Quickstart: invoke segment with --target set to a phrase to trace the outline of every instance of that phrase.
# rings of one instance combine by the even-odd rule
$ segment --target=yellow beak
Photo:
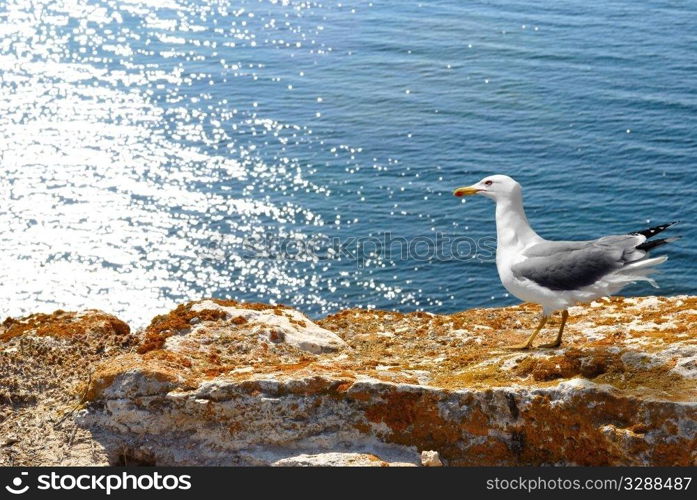
[[[481,190],[473,186],[469,186],[465,187],[461,187],[456,189],[453,193],[454,196],[459,197],[474,195],[481,191]]]

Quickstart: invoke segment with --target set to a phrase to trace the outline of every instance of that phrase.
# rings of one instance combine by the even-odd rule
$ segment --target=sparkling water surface
[[[682,239],[665,250],[671,256],[658,277],[663,294],[697,293],[697,261],[694,249],[697,189],[697,2],[615,1],[592,4],[576,0],[543,4],[527,1],[330,2],[255,0],[4,0],[0,10],[0,316],[64,309],[101,308],[139,326],[178,303],[206,296],[290,304],[315,317],[350,306],[440,312],[517,303],[501,286],[490,252],[495,231],[493,206],[488,199],[453,199],[452,189],[493,173],[510,174],[524,185],[529,219],[540,234],[550,239],[584,239],[625,232],[676,219]],[[655,293],[648,284],[636,284],[623,292],[637,295]]]

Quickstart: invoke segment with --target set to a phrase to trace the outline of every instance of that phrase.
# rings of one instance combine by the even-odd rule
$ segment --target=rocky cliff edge
[[[155,317],[147,328],[134,334],[125,323],[100,311],[64,312],[6,320],[0,328],[0,465],[100,464],[221,465],[419,465],[422,453],[445,465],[697,465],[697,297],[609,298],[572,309],[561,348],[512,351],[505,347],[525,339],[536,322],[538,307],[529,305],[495,309],[474,309],[451,315],[346,310],[314,322],[292,308],[210,299],[184,304],[165,315]],[[542,336],[554,336],[554,321]]]

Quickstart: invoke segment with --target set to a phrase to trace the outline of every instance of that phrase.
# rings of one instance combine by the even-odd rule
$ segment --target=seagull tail
[[[655,280],[648,275],[659,271],[653,267],[660,265],[668,260],[668,256],[663,255],[657,257],[636,261],[626,265],[614,273],[617,277],[621,277],[627,281],[647,281],[655,288],[659,288],[659,287]]]

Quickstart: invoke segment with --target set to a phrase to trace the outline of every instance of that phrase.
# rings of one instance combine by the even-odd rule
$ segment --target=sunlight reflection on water
[[[376,252],[358,262],[337,253],[307,251],[317,241],[391,235],[415,241],[439,234],[489,238],[494,234],[492,207],[482,199],[464,206],[450,195],[452,188],[494,172],[511,174],[524,184],[529,217],[544,237],[582,239],[641,228],[649,222],[697,218],[691,196],[675,196],[697,183],[693,166],[697,107],[692,81],[695,63],[691,34],[697,28],[691,7],[658,5],[648,17],[635,1],[593,5],[577,0],[540,10],[532,2],[326,2],[271,0],[10,0],[0,3],[0,189],[5,195],[0,205],[0,317],[56,309],[102,308],[138,326],[178,303],[206,296],[292,304],[313,315],[355,306],[438,312],[515,302],[502,287],[490,260],[405,259]],[[689,246],[691,226],[685,225],[660,278],[663,293],[697,293],[696,264]],[[301,250],[290,258],[275,251],[278,241]],[[249,240],[273,240],[271,246],[255,252]],[[655,293],[638,285],[627,293]]]
[[[260,62],[234,61],[235,49],[263,44],[306,52],[319,58],[328,49],[314,39],[322,28],[304,30],[290,22],[314,3],[274,6],[278,18],[256,17],[253,10],[242,8],[227,12],[215,2],[90,2],[77,0],[34,2],[33,10],[23,1],[7,2],[2,18],[0,126],[4,139],[0,148],[5,175],[1,185],[10,202],[0,212],[4,230],[2,280],[6,290],[3,314],[17,314],[59,308],[102,308],[142,326],[155,313],[185,299],[211,295],[289,300],[324,312],[337,304],[319,292],[327,285],[318,276],[317,261],[301,266],[293,262],[236,255],[244,237],[269,231],[294,238],[305,238],[327,223],[323,217],[285,194],[299,191],[328,197],[328,188],[310,183],[299,160],[287,155],[286,145],[314,142],[309,127],[279,122],[259,111],[257,102],[242,102],[234,92],[235,79],[278,81]],[[271,162],[259,155],[257,149],[266,146],[278,152]],[[218,244],[216,259],[203,250]],[[343,224],[339,216],[330,222],[336,229]]]

